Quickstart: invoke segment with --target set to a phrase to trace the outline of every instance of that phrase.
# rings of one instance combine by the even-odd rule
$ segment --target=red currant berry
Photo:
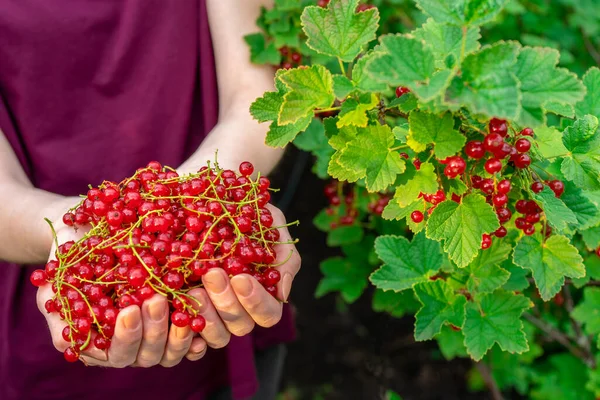
[[[100,335],[97,335],[94,339],[94,345],[97,349],[101,350],[105,350],[109,348],[111,343],[112,342],[108,339]]]
[[[39,269],[35,269],[37,270],[33,271],[30,277],[30,281],[34,286],[39,287],[43,286],[47,281],[47,276],[45,270]]]
[[[490,133],[496,133],[501,135],[502,136],[506,136],[508,131],[508,129],[507,124],[505,120],[498,119],[496,118],[492,118],[489,123],[489,127]]]
[[[66,361],[73,363],[79,360],[79,352],[72,347],[70,345],[64,352],[64,357]]]
[[[252,174],[254,171],[254,166],[249,162],[245,161],[240,164],[239,169],[241,175],[246,177],[252,175]]]
[[[417,210],[411,213],[411,220],[415,223],[417,224],[422,222],[424,218],[424,216],[422,212]]]
[[[492,199],[494,206],[499,207],[503,207],[508,202],[508,198],[506,194],[500,193],[493,195]]]
[[[196,333],[201,333],[204,329],[206,325],[206,321],[204,317],[201,315],[197,315],[196,317],[192,318],[189,325],[191,330]]]
[[[500,222],[503,223],[504,223],[510,220],[512,216],[512,212],[509,209],[505,208],[498,208],[496,211],[498,217]]]
[[[190,323],[190,318],[189,314],[179,310],[175,310],[171,315],[171,321],[175,326],[183,328],[184,327],[188,326]]]
[[[518,139],[515,144],[515,147],[517,151],[521,153],[525,153],[529,151],[531,147],[531,143],[526,139]]]
[[[535,182],[531,184],[531,189],[535,194],[540,193],[543,189],[544,186],[543,183],[539,182]]]
[[[484,166],[486,171],[490,174],[494,174],[500,172],[502,169],[502,164],[500,160],[493,158],[486,161]]]
[[[492,179],[485,179],[481,182],[480,189],[481,191],[487,194],[492,194],[494,191],[494,183]]]
[[[524,128],[519,134],[523,136],[528,136],[532,137],[534,133],[534,131],[530,128]]]
[[[560,180],[553,180],[549,182],[548,181],[548,185],[553,192],[554,192],[556,197],[560,198],[564,192],[565,187],[563,182]]]
[[[528,236],[530,236],[534,234],[535,232],[535,226],[529,224],[523,229],[523,233]]]
[[[410,92],[410,91],[411,90],[406,87],[397,87],[395,91],[396,97],[399,98],[403,95]]]
[[[499,238],[502,238],[506,236],[507,234],[507,230],[504,226],[500,226],[494,233],[494,235]]]
[[[531,163],[531,158],[526,154],[520,154],[516,156],[515,156],[513,162],[514,160],[515,167],[522,169],[527,168]]]
[[[465,151],[468,157],[475,159],[480,159],[484,157],[485,153],[485,149],[483,143],[480,141],[469,141],[465,147]]]
[[[489,234],[483,234],[482,237],[481,249],[487,249],[491,246],[492,242],[492,238],[491,237]]]

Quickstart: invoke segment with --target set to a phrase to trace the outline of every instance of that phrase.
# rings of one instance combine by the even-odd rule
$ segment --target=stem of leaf
[[[589,357],[593,360],[594,358],[591,352],[591,346],[590,341],[588,336],[583,333],[580,323],[570,316],[574,307],[574,302],[571,293],[570,289],[570,285],[564,285],[563,289],[563,293],[565,300],[565,308],[569,314],[569,318],[572,326],[577,338],[576,342],[583,348],[587,355]]]
[[[493,400],[505,400],[494,378],[488,365],[482,362],[475,362],[474,364],[481,376],[488,389],[489,390]]]
[[[338,56],[338,60],[340,68],[342,75],[346,76],[346,72],[344,64],[342,60]]]
[[[326,108],[314,110],[315,113],[321,113],[325,112],[336,111],[341,110],[341,107],[329,107],[331,108]]]

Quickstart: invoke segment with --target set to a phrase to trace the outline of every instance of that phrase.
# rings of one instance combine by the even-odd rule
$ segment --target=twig
[[[576,334],[577,340],[576,339],[577,344],[583,348],[585,352],[588,359],[595,361],[595,359],[591,351],[591,344],[588,336],[583,333],[580,323],[571,317],[572,312],[574,307],[574,304],[569,285],[565,285],[563,288],[563,292],[565,300],[565,308],[569,314],[569,318],[572,326]]]
[[[580,348],[572,344],[568,337],[563,333],[541,320],[534,316],[529,313],[523,313],[524,318],[547,334],[550,338],[564,346],[569,352],[583,361],[589,366],[591,367],[595,365],[595,362],[593,358],[590,359]]]
[[[482,377],[487,387],[491,394],[493,400],[505,400],[494,378],[491,373],[490,369],[485,363],[481,362],[475,362],[474,364]]]
[[[583,39],[585,46],[589,53],[595,61],[596,63],[600,65],[600,52],[596,49],[594,45],[590,40],[586,33],[582,29],[581,31]]]

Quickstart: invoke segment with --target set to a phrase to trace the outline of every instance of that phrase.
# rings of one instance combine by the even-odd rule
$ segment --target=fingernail
[[[166,304],[164,301],[156,301],[149,305],[149,310],[150,318],[155,322],[157,322],[161,320],[165,317],[167,309]]]
[[[129,330],[136,330],[139,328],[141,323],[141,319],[139,313],[134,310],[127,312],[124,317],[123,322],[124,327]]]
[[[187,328],[175,327],[176,331],[175,332],[175,336],[179,339],[185,339],[188,337],[190,330]]]
[[[287,301],[291,290],[291,286],[293,281],[293,276],[289,273],[285,273],[282,279],[282,283],[283,301]]]
[[[243,276],[239,276],[234,278],[231,283],[236,293],[242,297],[246,298],[246,297],[250,296],[254,288],[252,282],[249,277]]]
[[[227,287],[227,280],[220,271],[215,270],[209,271],[205,274],[204,279],[205,283],[213,293],[218,294],[223,293]]]

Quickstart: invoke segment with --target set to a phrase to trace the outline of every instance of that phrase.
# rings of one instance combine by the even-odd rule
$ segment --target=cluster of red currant
[[[31,282],[38,287],[50,282],[55,296],[44,304],[48,313],[57,312],[67,323],[62,335],[71,345],[65,352],[65,359],[76,362],[81,351],[91,344],[102,350],[109,348],[119,310],[131,305],[139,305],[157,293],[167,297],[171,305],[171,322],[178,327],[188,326],[195,332],[201,332],[206,322],[197,312],[197,301],[187,292],[202,285],[201,277],[211,268],[222,268],[231,276],[243,273],[251,274],[274,296],[281,275],[275,267],[276,254],[273,247],[279,242],[279,231],[268,208],[270,182],[266,177],[250,178],[255,168],[248,162],[241,163],[238,174],[231,170],[203,167],[198,173],[181,177],[175,171],[152,161],[147,167],[137,171],[134,176],[119,183],[105,182],[97,188],[91,188],[82,202],[63,217],[64,224],[76,228],[90,224],[91,228],[78,243],[72,241],[58,245],[55,260],[31,274]]]
[[[288,46],[284,46],[278,49],[283,58],[283,60],[279,66],[279,68],[286,69],[291,69],[298,66],[302,65],[302,54],[289,48]]]
[[[369,212],[370,212],[375,215],[380,215],[382,214],[384,209],[388,204],[391,198],[389,194],[383,194],[379,193],[375,199],[369,203],[367,207]]]
[[[351,185],[346,185],[342,182],[336,181],[332,181],[324,187],[324,191],[330,206],[326,209],[326,213],[331,216],[338,216],[337,220],[330,223],[331,228],[334,229],[341,225],[352,225],[358,215],[358,210],[356,209],[354,200],[355,196],[354,191]],[[342,213],[342,199],[343,199],[345,211]]]

